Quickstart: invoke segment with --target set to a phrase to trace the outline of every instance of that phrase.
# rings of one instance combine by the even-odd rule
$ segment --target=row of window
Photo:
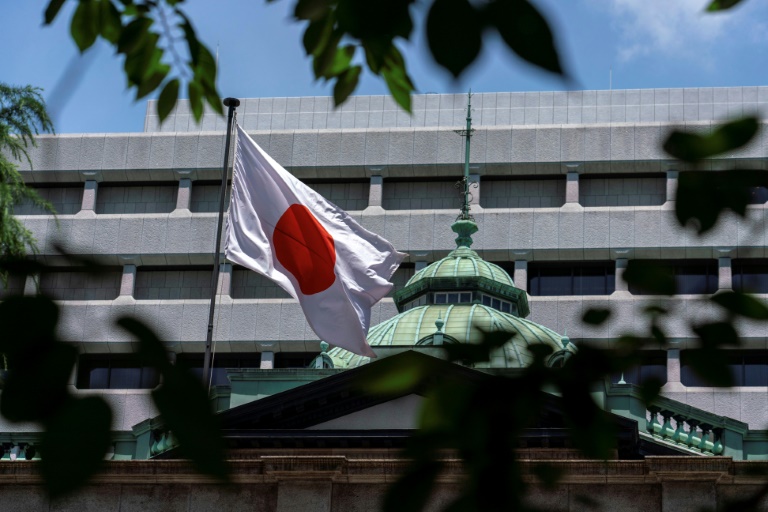
[[[729,350],[723,352],[720,357],[724,358],[730,372],[734,386],[753,387],[768,387],[768,355],[765,351],[747,350]],[[640,384],[650,378],[657,379],[663,383],[667,383],[667,360],[665,351],[650,351],[644,355],[643,363],[621,374],[612,375],[612,382],[619,382],[622,377],[627,384]],[[693,387],[710,387],[711,385],[695,371],[693,362],[692,352],[688,350],[682,350],[680,359],[681,367],[681,382],[684,386]]]
[[[78,366],[77,385],[78,389],[151,389],[159,385],[159,375],[153,368],[142,366],[134,355],[117,355],[81,356]],[[252,353],[230,354],[216,354],[213,359],[212,370],[212,385],[228,385],[227,369],[243,369],[247,368],[258,369],[261,363],[261,353]],[[317,355],[317,353],[293,352],[279,352],[274,354],[274,368],[306,368]],[[189,369],[199,378],[202,378],[203,362],[203,354],[178,354],[176,364]]]
[[[533,296],[606,295],[615,292],[615,261],[604,262],[530,262],[528,268],[528,293]],[[716,260],[680,260],[662,262],[674,276],[678,295],[712,294],[718,290],[718,265]],[[768,293],[768,262],[764,260],[736,260],[731,261],[732,284],[733,290],[752,293]],[[635,295],[643,295],[649,292],[641,287],[632,285],[628,290]],[[511,272],[513,267],[508,263],[500,263]]]

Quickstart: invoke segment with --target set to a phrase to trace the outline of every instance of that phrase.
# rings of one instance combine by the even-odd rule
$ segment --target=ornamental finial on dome
[[[464,174],[461,180],[456,183],[455,187],[461,190],[462,199],[460,213],[456,221],[452,226],[452,230],[457,233],[458,237],[456,239],[457,247],[470,247],[472,243],[471,235],[479,230],[470,212],[470,201],[471,195],[470,188],[473,187],[477,188],[477,183],[470,182],[469,173],[470,150],[471,138],[473,131],[471,113],[471,98],[472,94],[470,89],[468,96],[466,124],[466,130],[456,130],[456,133],[465,138],[465,151]]]

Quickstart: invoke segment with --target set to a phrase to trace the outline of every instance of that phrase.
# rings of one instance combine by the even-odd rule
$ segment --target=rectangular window
[[[768,356],[761,351],[741,350],[727,350],[722,356],[726,361],[733,380],[734,386],[761,387],[768,386]],[[681,354],[681,381],[685,386],[702,387],[708,387],[713,386],[695,372],[691,360],[692,350],[683,350]]]
[[[561,175],[520,176],[516,177],[485,175],[482,179],[482,193],[480,197],[480,205],[484,208],[558,208],[565,204],[565,177]]]
[[[166,266],[162,267],[142,266],[137,269],[134,297],[137,300],[169,300],[210,299],[210,291],[212,266],[191,266]]]
[[[275,352],[274,368],[307,368],[312,361],[319,354],[316,352]]]
[[[78,368],[77,388],[82,389],[154,389],[159,383],[159,375],[154,368],[142,367],[136,358],[130,355],[116,355],[114,356],[98,356],[94,357],[86,356],[81,356]]]
[[[667,382],[667,356],[665,351],[647,351],[642,354],[642,363],[624,372],[623,377],[625,382],[630,384],[639,385],[651,378],[657,379],[664,384]],[[622,373],[612,375],[612,382],[616,383],[620,381]]]
[[[260,369],[261,357],[260,353],[252,353],[234,354],[231,353],[227,354],[214,354],[211,369],[211,385],[216,386],[229,385],[230,383],[227,377],[227,368],[242,369],[250,368],[253,369]],[[177,358],[177,365],[190,369],[198,378],[202,379],[202,375],[204,359],[203,354],[180,354]]]
[[[717,291],[718,287],[718,269],[716,260],[677,260],[659,263],[666,268],[674,275],[677,289],[677,294],[684,295],[690,295],[711,294]],[[649,294],[642,286],[630,285],[629,288],[630,293],[637,295]]]
[[[382,195],[382,207],[387,210],[421,210],[440,209],[459,210],[461,203],[459,190],[454,186],[458,178],[452,178],[444,179],[437,178],[433,179],[384,179]]]
[[[530,262],[528,270],[528,292],[533,296],[605,295],[609,295],[615,291],[615,264],[612,260],[605,262]]]
[[[751,293],[768,293],[768,260],[762,259],[741,260],[737,259],[732,261],[732,270],[733,288],[735,291]]]
[[[129,184],[121,183],[105,183],[99,185],[95,206],[97,214],[133,214],[170,213],[175,209],[177,200],[178,182],[148,182],[146,183],[133,183]]]
[[[587,174],[579,177],[579,201],[582,206],[589,207],[624,206],[653,206],[663,204],[666,200],[666,176],[662,174],[636,174],[629,177],[624,177],[613,175]]]

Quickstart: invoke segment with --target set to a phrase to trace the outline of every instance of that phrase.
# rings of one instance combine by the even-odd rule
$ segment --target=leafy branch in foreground
[[[124,57],[124,70],[129,88],[135,89],[136,101],[157,90],[161,90],[157,107],[157,112],[162,122],[169,115],[177,101],[181,83],[186,83],[192,113],[198,122],[202,118],[204,100],[217,114],[223,114],[223,108],[216,86],[217,67],[215,59],[210,50],[200,42],[189,18],[181,7],[183,0],[80,0],[70,22],[70,33],[80,51],[84,52],[100,38],[115,48],[116,53]],[[50,0],[44,14],[44,24],[51,24],[57,17],[66,0]],[[178,47],[177,42],[180,38],[186,42],[186,49]]]
[[[25,200],[51,213],[55,213],[51,204],[42,198],[34,189],[26,187],[16,165],[10,158],[16,161],[24,159],[32,165],[27,149],[36,146],[35,136],[41,132],[53,132],[53,126],[46,110],[45,103],[41,95],[41,89],[30,86],[13,86],[0,82],[0,256],[9,257],[21,257],[29,251],[36,252],[37,248],[36,241],[32,234],[13,214],[14,208]],[[0,276],[4,283],[8,275],[0,269]]]

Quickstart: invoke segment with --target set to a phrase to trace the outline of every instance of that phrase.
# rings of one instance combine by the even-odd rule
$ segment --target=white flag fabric
[[[225,254],[227,259],[270,278],[298,300],[311,327],[322,340],[361,355],[376,357],[366,340],[372,306],[387,294],[393,285],[388,281],[406,255],[395,250],[389,242],[359,225],[350,215],[295,178],[258,146],[241,127],[237,127],[231,199],[227,224]]]

